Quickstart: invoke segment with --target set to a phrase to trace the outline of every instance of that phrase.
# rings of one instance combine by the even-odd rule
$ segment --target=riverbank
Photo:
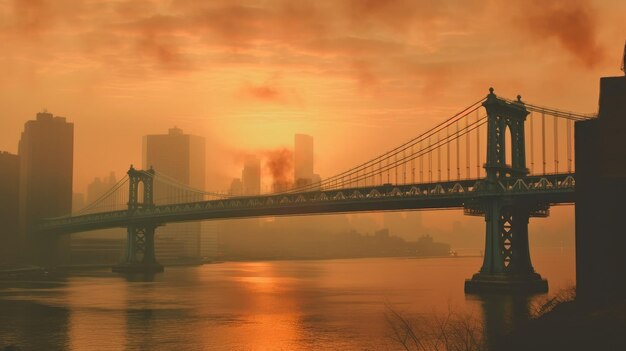
[[[541,351],[566,350],[570,351],[585,350],[626,350],[626,299],[620,302],[601,307],[587,307],[575,301],[564,302],[555,306],[553,310],[521,326],[503,339],[497,350],[517,351],[528,350]]]

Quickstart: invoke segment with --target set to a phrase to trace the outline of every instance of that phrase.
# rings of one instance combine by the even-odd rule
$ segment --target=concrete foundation
[[[129,274],[130,273],[159,273],[164,271],[164,267],[157,263],[149,263],[151,264],[143,263],[122,263],[112,267],[112,272]]]
[[[525,294],[544,293],[548,292],[548,282],[536,273],[520,275],[507,273],[495,274],[475,273],[472,278],[465,281],[465,293],[496,293],[500,292]]]

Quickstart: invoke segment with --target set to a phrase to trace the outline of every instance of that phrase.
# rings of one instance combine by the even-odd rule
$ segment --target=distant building
[[[294,141],[294,186],[297,187],[312,184],[314,177],[314,155],[313,157],[314,150],[313,137],[305,134],[295,134]]]
[[[175,127],[168,130],[168,134],[145,136],[143,142],[143,169],[153,167],[156,171],[181,183],[197,189],[205,189],[206,168],[205,145],[205,139],[199,136],[184,134],[181,129]],[[200,249],[202,225],[200,222],[188,222],[186,223],[173,223],[157,229],[156,242],[156,251],[157,259],[163,262],[185,259],[196,259],[200,257]],[[180,191],[173,186],[156,183],[154,191],[154,197],[157,204],[165,202],[173,203],[200,200],[201,195],[195,195],[180,197]],[[174,244],[179,241],[182,245]]]
[[[51,237],[46,240],[39,238],[35,241],[31,241],[30,235],[32,228],[39,219],[67,215],[71,213],[72,207],[73,157],[73,145],[74,127],[73,123],[68,123],[64,117],[55,117],[50,112],[37,113],[36,120],[27,121],[18,146],[18,154],[20,158],[20,207],[20,229],[23,235],[25,247],[35,260],[43,264],[54,263],[59,250],[53,249],[63,242],[68,243],[63,239],[57,240]]]
[[[244,162],[244,167],[242,172],[243,194],[246,195],[256,195],[260,194],[261,184],[261,163],[259,158],[255,156],[247,156]]]
[[[19,205],[19,180],[20,162],[18,156],[7,152],[0,152],[0,249],[0,264],[7,263],[14,263],[17,258],[17,252],[19,240],[19,219],[18,211]]]
[[[108,177],[102,179],[98,177],[94,178],[94,180],[87,185],[86,202],[88,204],[94,203],[98,199],[115,185],[117,181],[114,172],[111,172]]]
[[[235,196],[243,195],[243,184],[240,178],[234,178],[231,183],[229,191],[229,194]]]

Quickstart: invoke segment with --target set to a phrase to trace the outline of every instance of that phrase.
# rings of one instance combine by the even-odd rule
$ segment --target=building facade
[[[20,167],[19,156],[5,152],[0,152],[0,249],[0,265],[5,264],[11,264],[16,262],[17,257],[19,225],[19,214],[18,210],[19,206],[19,173]]]
[[[143,168],[147,169],[151,167],[160,173],[178,182],[197,189],[205,189],[206,166],[205,141],[203,137],[186,134],[179,128],[170,128],[167,134],[145,136],[143,142]],[[202,222],[187,222],[185,223],[172,223],[158,229],[156,239],[156,251],[157,259],[164,263],[178,261],[195,260],[201,257],[200,246],[201,248]],[[154,196],[156,204],[195,201],[202,199],[197,195],[186,195],[181,197],[180,192],[176,187],[156,182],[154,190]]]
[[[71,213],[72,205],[74,123],[68,123],[64,117],[56,117],[46,111],[36,115],[36,120],[27,121],[21,136],[18,147],[18,153],[20,161],[19,204],[20,218],[20,228],[24,253],[36,262],[44,265],[58,263],[59,252],[66,251],[69,239],[65,237],[32,240],[32,229],[39,219],[67,215]]]
[[[312,183],[314,178],[314,146],[313,137],[305,134],[295,134],[294,139],[294,186],[296,187],[308,185]]]
[[[261,191],[261,162],[259,158],[255,156],[247,156],[244,162],[244,167],[242,173],[243,195],[259,195]]]

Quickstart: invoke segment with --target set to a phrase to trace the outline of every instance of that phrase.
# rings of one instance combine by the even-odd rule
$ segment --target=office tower
[[[255,156],[247,156],[244,162],[244,167],[242,172],[243,194],[246,195],[256,195],[260,194],[261,182],[261,166],[260,159]]]
[[[27,121],[18,146],[18,154],[20,158],[20,178],[19,193],[20,229],[23,235],[23,241],[24,247],[34,260],[42,264],[54,264],[59,250],[49,248],[58,247],[60,243],[65,242],[67,238],[56,240],[52,236],[31,240],[33,227],[39,219],[50,217],[56,217],[70,214],[72,209],[73,153],[73,141],[74,127],[73,123],[68,123],[64,117],[54,117],[51,113],[44,112],[36,114],[36,120]]]
[[[145,136],[143,142],[143,169],[153,167],[155,171],[168,177],[178,182],[197,189],[205,190],[205,141],[203,137],[186,134],[179,128],[174,127],[169,130],[168,134]],[[165,262],[175,260],[196,259],[200,257],[200,249],[202,224],[198,222],[187,222],[185,223],[172,223],[158,229],[156,237],[156,253],[159,260]],[[157,183],[154,189],[154,197],[157,204],[165,202],[169,203],[195,201],[201,200],[201,196],[195,195],[180,197],[180,192],[175,187]]]
[[[295,134],[294,141],[294,186],[297,187],[311,184],[314,178],[313,143],[313,137],[308,135],[300,134]]]
[[[18,156],[7,152],[0,152],[0,249],[0,264],[5,263],[14,263],[17,257],[16,256],[18,242],[19,224],[18,218],[19,198],[19,174],[20,164]]]
[[[239,196],[243,194],[243,184],[240,178],[234,178],[231,183],[229,190],[229,195]]]

